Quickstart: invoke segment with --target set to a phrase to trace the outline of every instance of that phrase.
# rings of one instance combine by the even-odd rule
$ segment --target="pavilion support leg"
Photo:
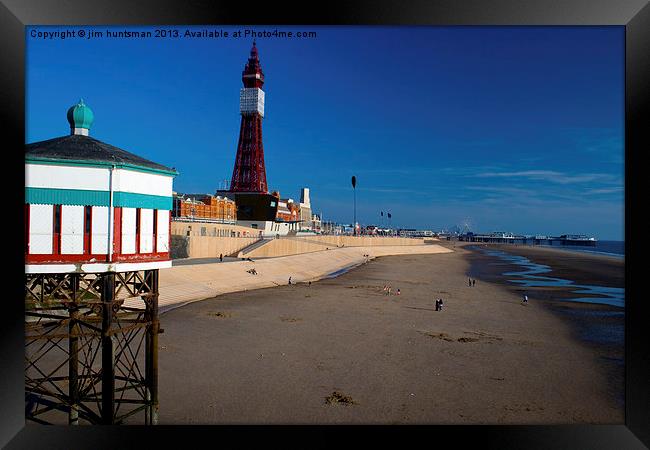
[[[102,407],[101,416],[102,424],[113,424],[114,419],[115,401],[115,358],[113,337],[111,332],[112,326],[113,308],[115,292],[115,273],[103,273],[102,292],[102,399]]]
[[[159,270],[154,270],[146,271],[145,279],[150,279],[151,290],[149,300],[147,303],[147,318],[151,325],[147,328],[146,343],[146,353],[145,372],[149,405],[147,409],[147,423],[153,425],[158,425],[158,419],[159,404],[158,399],[158,336],[160,328],[159,324],[158,313],[159,279]]]
[[[72,275],[73,294],[74,304],[68,307],[70,321],[69,326],[69,393],[70,405],[68,421],[69,425],[79,425],[78,406],[79,391],[78,386],[78,356],[79,351],[78,344],[78,334],[79,326],[77,323],[78,312],[77,303],[77,295],[79,288],[79,275]]]

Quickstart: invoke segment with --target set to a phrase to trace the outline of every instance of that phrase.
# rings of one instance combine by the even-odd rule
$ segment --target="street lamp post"
[[[354,213],[353,230],[353,234],[355,237],[357,233],[356,228],[356,176],[352,176],[351,183],[352,183],[354,199]]]

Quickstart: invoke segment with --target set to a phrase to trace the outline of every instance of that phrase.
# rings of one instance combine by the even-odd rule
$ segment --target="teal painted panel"
[[[30,204],[47,204],[78,205],[109,206],[110,202],[109,191],[82,190],[66,189],[37,188],[31,187],[25,187],[25,203]]]
[[[172,208],[172,197],[161,196],[124,192],[114,192],[113,197],[113,203],[115,207],[142,208],[148,209],[171,210]]]
[[[25,187],[25,204],[50,204],[73,205],[110,206],[110,195],[108,191],[40,188]],[[142,208],[148,209],[171,210],[173,202],[172,197],[122,192],[113,192],[113,203],[114,207]]]

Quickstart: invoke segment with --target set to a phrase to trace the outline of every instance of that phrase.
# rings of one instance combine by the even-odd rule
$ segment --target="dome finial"
[[[71,134],[78,135],[88,136],[90,127],[91,127],[94,121],[94,115],[91,109],[83,102],[83,98],[80,98],[79,102],[68,109],[67,118],[70,125]]]

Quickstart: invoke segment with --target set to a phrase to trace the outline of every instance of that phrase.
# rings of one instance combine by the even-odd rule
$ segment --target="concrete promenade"
[[[362,264],[367,260],[381,256],[419,254],[447,253],[452,251],[437,244],[426,245],[359,247],[346,247],[295,255],[249,261],[235,261],[207,264],[184,264],[160,271],[160,287],[159,308],[162,313],[194,301],[210,298],[226,293],[278,286],[288,284],[289,277],[296,283],[318,280],[340,270]],[[256,275],[246,272],[253,268],[257,271]]]

